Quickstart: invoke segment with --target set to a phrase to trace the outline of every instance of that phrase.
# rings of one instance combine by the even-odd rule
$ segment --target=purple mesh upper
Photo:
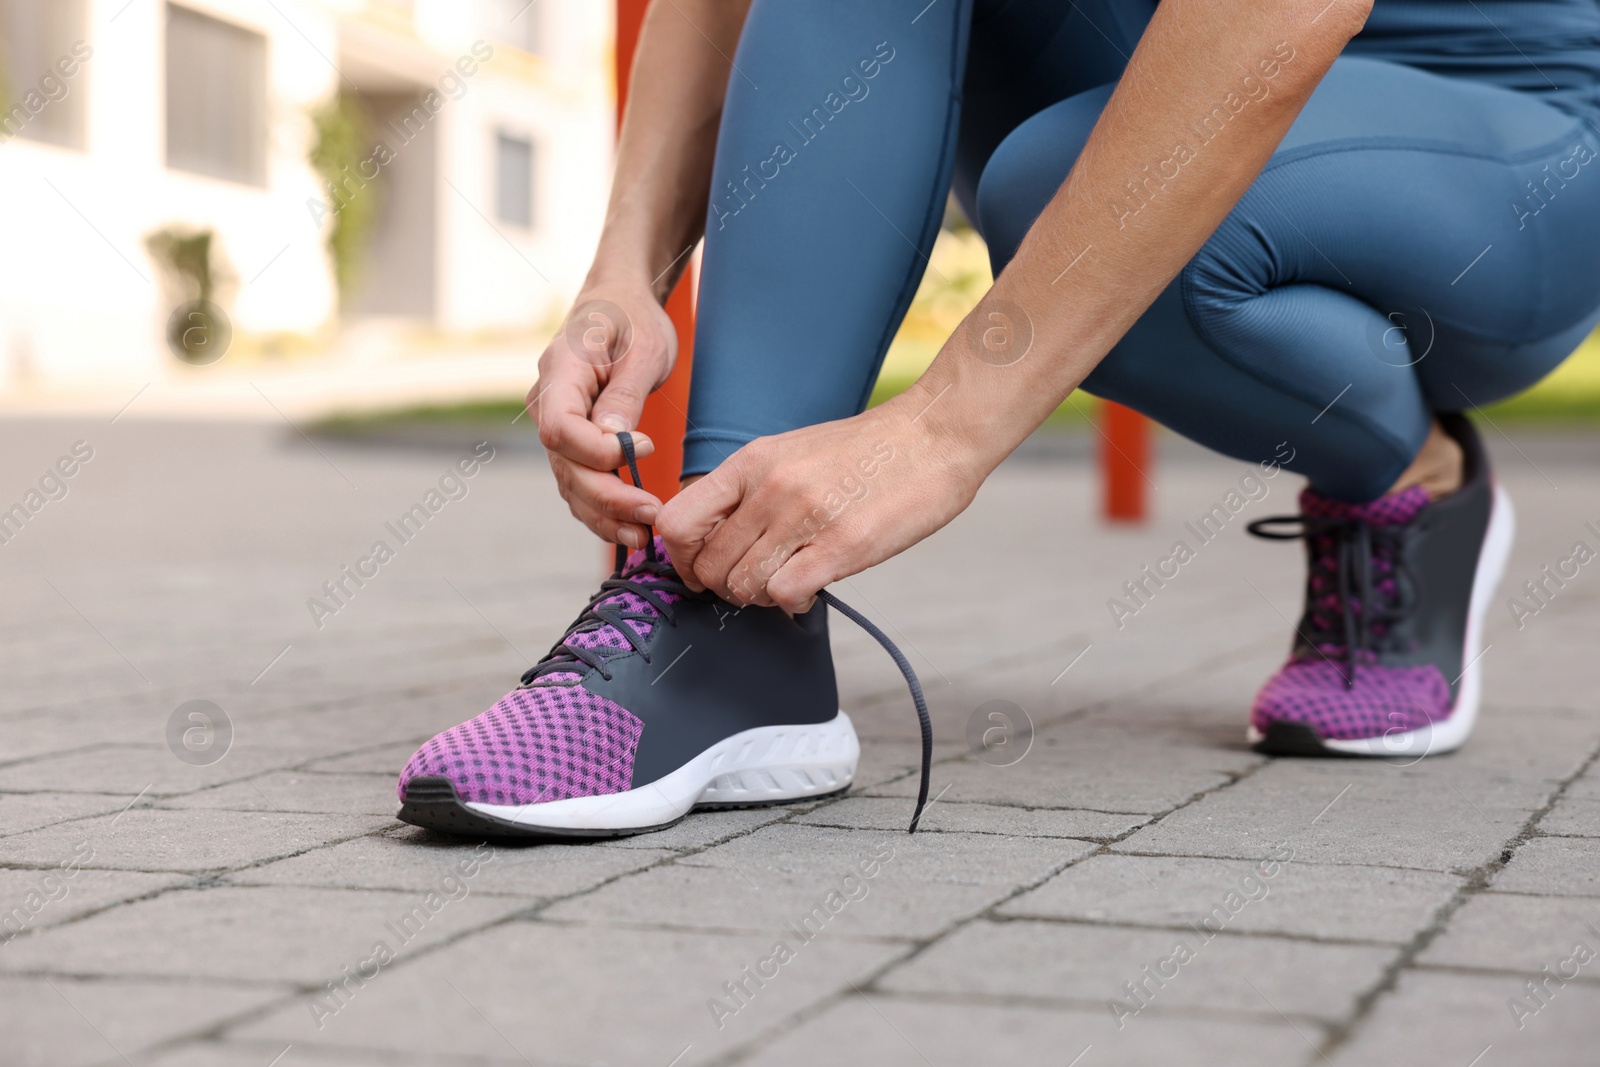
[[[1257,694],[1251,713],[1251,724],[1263,733],[1274,722],[1300,723],[1314,727],[1323,739],[1349,740],[1379,737],[1391,732],[1415,730],[1448,717],[1453,707],[1448,683],[1436,666],[1385,666],[1375,663],[1369,652],[1359,655],[1354,687],[1346,688],[1344,662],[1336,656],[1330,661],[1314,653],[1288,662]]]
[[[1275,721],[1312,725],[1323,738],[1345,740],[1381,737],[1387,733],[1414,730],[1448,717],[1453,708],[1448,681],[1435,665],[1391,666],[1381,664],[1372,652],[1362,651],[1357,657],[1354,686],[1347,686],[1343,644],[1324,642],[1292,658],[1258,693],[1251,712],[1251,723],[1263,733]],[[1408,524],[1431,501],[1427,491],[1418,486],[1365,504],[1350,504],[1326,498],[1308,489],[1299,496],[1302,513],[1311,517],[1360,519],[1375,527]],[[1335,537],[1327,534],[1311,537],[1312,571],[1309,581],[1309,608],[1314,625],[1323,632],[1339,632],[1341,604],[1335,581]],[[1391,545],[1378,541],[1370,562],[1376,611],[1397,596]],[[1376,619],[1370,627],[1373,634],[1381,637],[1386,627]],[[1352,596],[1351,608],[1358,615],[1368,607]]]
[[[1325,497],[1308,488],[1300,492],[1299,503],[1304,514],[1317,517],[1362,519],[1375,526],[1408,524],[1432,499],[1422,486],[1412,486],[1401,493],[1385,496],[1364,504],[1352,504]]]
[[[462,802],[519,805],[622,792],[631,787],[634,750],[643,727],[639,719],[617,704],[577,686],[543,686],[512,691],[484,713],[434,737],[413,755],[400,776],[398,791],[403,800],[408,781],[418,776],[441,776],[451,780]]]
[[[410,758],[397,787],[402,800],[409,780],[421,776],[448,777],[464,802],[519,805],[622,792],[631,787],[634,754],[643,724],[626,709],[575,684],[587,667],[577,663],[572,671],[553,671],[531,687],[514,690],[484,713],[431,739]],[[596,604],[643,616],[622,621],[647,640],[660,613],[636,593],[619,590]],[[605,623],[595,629],[566,635],[563,642],[570,647],[632,649],[618,629]],[[631,573],[644,559],[643,551],[632,553],[625,562],[624,576],[641,585],[658,585],[664,580],[655,574]],[[654,594],[668,604],[680,597],[664,591]],[[664,544],[657,538],[657,551],[666,559]]]

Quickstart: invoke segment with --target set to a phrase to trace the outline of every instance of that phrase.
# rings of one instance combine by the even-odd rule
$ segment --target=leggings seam
[[[959,129],[960,108],[963,94],[961,63],[964,33],[960,22],[967,16],[964,3],[952,4],[955,22],[951,38],[946,119],[936,169],[933,176],[934,189],[927,198],[928,204],[918,235],[919,241],[925,240],[930,225],[936,216],[942,217],[944,203],[938,192],[942,187],[947,193],[954,161],[953,144]],[[909,262],[901,289],[886,319],[875,348],[877,355],[859,392],[854,408],[856,412],[863,411],[875,385],[893,338],[910,307],[922,277],[931,266],[931,255],[924,254],[920,245],[915,246],[916,257],[925,260],[925,268],[919,273],[915,258]],[[932,250],[932,242],[928,242],[929,254]]]
[[[1239,373],[1292,400],[1314,406],[1318,401],[1285,379],[1265,373],[1232,358],[1225,347],[1216,342],[1194,312],[1192,296],[1192,271],[1186,268],[1179,277],[1185,313],[1191,327],[1204,345],[1221,361]],[[1358,412],[1352,414],[1324,412],[1337,420],[1349,422],[1391,447],[1398,453],[1405,454],[1406,446],[1396,438],[1380,423]]]
[[[1275,155],[1262,170],[1263,174],[1287,165],[1319,156],[1362,151],[1405,151],[1472,158],[1514,166],[1532,162],[1557,151],[1571,140],[1574,135],[1583,136],[1591,132],[1589,124],[1579,121],[1561,136],[1516,153],[1501,153],[1487,152],[1449,143],[1394,137],[1357,137],[1332,140],[1288,150]]]
[[[1580,120],[1564,135],[1519,153],[1499,154],[1476,152],[1440,143],[1418,142],[1394,138],[1354,138],[1329,142],[1290,151],[1274,157],[1262,171],[1262,175],[1325,155],[1343,154],[1358,151],[1386,151],[1401,150],[1479,159],[1507,166],[1514,166],[1536,160],[1557,150],[1574,135],[1583,136],[1589,133],[1589,126]],[[1200,311],[1196,284],[1194,280],[1195,264],[1205,249],[1201,249],[1180,274],[1181,291],[1185,312],[1193,329],[1211,351],[1232,366],[1279,390],[1295,395],[1287,382],[1276,382],[1244,367],[1227,357],[1227,347],[1216,339]],[[1547,334],[1552,337],[1570,328],[1586,316],[1587,312]],[[1262,294],[1255,294],[1245,299],[1252,299],[1287,286],[1267,286]],[[1525,339],[1513,342],[1491,339],[1506,345],[1536,343]],[[1542,306],[1546,296],[1545,285],[1542,279],[1539,299]],[[1325,287],[1315,282],[1297,282],[1292,284]]]

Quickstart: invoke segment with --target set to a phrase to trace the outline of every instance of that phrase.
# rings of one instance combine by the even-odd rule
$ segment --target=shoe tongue
[[[648,557],[643,549],[631,551],[626,558],[623,569],[624,575],[648,561]],[[654,545],[657,557],[660,562],[670,565],[671,561],[664,541],[659,535],[654,537]]]
[[[1352,504],[1326,497],[1308,488],[1302,491],[1299,498],[1302,513],[1312,517],[1361,520],[1373,526],[1403,525],[1412,521],[1421,510],[1432,501],[1428,492],[1420,486],[1413,486],[1401,492],[1383,496],[1365,504]]]

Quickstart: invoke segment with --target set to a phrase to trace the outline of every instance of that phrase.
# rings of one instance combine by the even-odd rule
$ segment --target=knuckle
[[[560,452],[567,441],[567,435],[561,423],[557,420],[541,420],[539,424],[539,439],[543,447],[552,452]]]

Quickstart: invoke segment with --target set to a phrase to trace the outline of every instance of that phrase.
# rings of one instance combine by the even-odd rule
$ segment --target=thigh
[[[758,0],[751,8],[736,54],[719,130],[707,218],[684,471],[699,474],[754,437],[849,416],[864,406],[879,363],[922,275],[945,208],[971,0],[941,0],[918,15],[918,4],[849,0]]]
[[[1384,62],[1349,57],[1338,60],[1263,173],[1181,275],[1185,305],[1197,331],[1216,351],[1239,358],[1274,361],[1276,353],[1248,355],[1237,339],[1252,330],[1257,296],[1282,287],[1316,285],[1357,299],[1379,313],[1356,333],[1337,338],[1353,359],[1376,360],[1389,376],[1412,375],[1434,410],[1456,410],[1528,387],[1570,352],[1566,339],[1600,308],[1600,141],[1582,122],[1529,95]]]
[[[1119,78],[1155,9],[1157,0],[1080,0],[1071,4],[1055,0],[976,0],[971,24],[953,190],[970,218],[975,218],[977,188],[985,166],[999,144],[1024,121],[1052,105]]]
[[[1341,58],[1325,80],[1264,172],[1175,282],[1087,380],[1086,388],[1141,410],[1196,440],[1240,458],[1267,459],[1286,437],[1299,458],[1289,464],[1338,496],[1359,500],[1382,491],[1420,446],[1431,410],[1455,410],[1525,389],[1565,357],[1593,323],[1600,305],[1600,168],[1594,136],[1570,117],[1530,97],[1369,60]],[[992,154],[979,183],[975,218],[999,273],[1075,162],[1114,87],[1109,84],[1052,105],[1017,127]]]

